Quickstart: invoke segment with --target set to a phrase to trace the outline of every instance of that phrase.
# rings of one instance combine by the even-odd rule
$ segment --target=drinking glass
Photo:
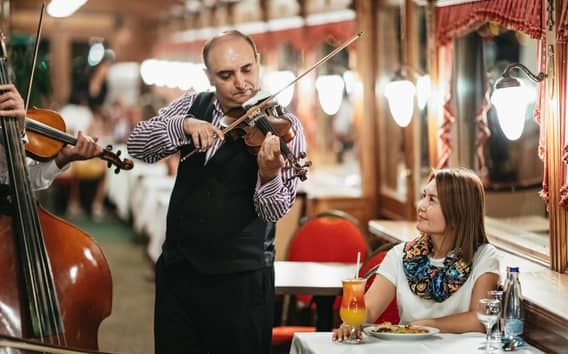
[[[356,331],[363,323],[366,318],[366,311],[364,299],[365,287],[366,279],[362,278],[356,278],[352,279],[347,279],[342,281],[343,287],[343,295],[340,310],[340,316],[343,322],[351,326],[351,331],[349,337],[343,343],[355,344],[360,342],[360,338],[357,338]]]
[[[499,349],[502,345],[501,341],[503,336],[503,320],[502,318],[503,310],[502,306],[503,302],[502,298],[503,298],[503,290],[492,290],[488,292],[489,298],[499,300],[500,302],[500,313],[497,320],[495,325],[492,331],[491,338],[493,345],[492,345],[495,349]]]
[[[485,353],[489,353],[492,352],[492,348],[490,346],[490,341],[491,329],[496,322],[499,316],[501,309],[501,302],[496,299],[481,298],[477,306],[477,316],[480,322],[485,326],[486,330]]]

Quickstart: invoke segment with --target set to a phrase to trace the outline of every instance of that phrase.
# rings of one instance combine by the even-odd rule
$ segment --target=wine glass
[[[489,353],[493,350],[490,346],[490,341],[491,329],[496,322],[498,318],[501,311],[501,302],[497,299],[481,298],[477,306],[477,316],[480,322],[485,326],[486,330],[485,353]]]
[[[503,323],[502,316],[503,310],[502,307],[496,323],[493,329],[491,337],[493,344],[494,349],[499,349],[502,345],[501,343],[503,335],[503,326],[502,321]],[[496,299],[500,301],[500,308],[503,304],[503,300],[502,300],[504,291],[500,290],[492,290],[488,292],[489,298]]]
[[[360,338],[357,338],[356,331],[366,319],[366,309],[364,299],[365,287],[366,279],[362,278],[355,278],[353,279],[347,279],[342,281],[343,287],[343,295],[340,310],[340,316],[343,322],[347,324],[351,327],[351,331],[349,337],[342,342],[344,343],[355,344],[361,342]]]

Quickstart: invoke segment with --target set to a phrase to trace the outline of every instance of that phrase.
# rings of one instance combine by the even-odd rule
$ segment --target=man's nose
[[[246,87],[246,83],[244,75],[237,73],[235,76],[235,87],[239,89],[245,89]]]

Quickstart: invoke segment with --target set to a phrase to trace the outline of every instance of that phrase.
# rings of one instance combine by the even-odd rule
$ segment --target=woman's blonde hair
[[[473,171],[463,168],[450,168],[444,169],[434,170],[430,176],[428,182],[435,180],[439,200],[444,218],[446,222],[446,232],[451,233],[455,236],[455,243],[453,249],[460,250],[463,258],[465,262],[471,263],[474,255],[480,245],[488,243],[484,222],[485,206],[485,194],[483,185],[480,179]]]

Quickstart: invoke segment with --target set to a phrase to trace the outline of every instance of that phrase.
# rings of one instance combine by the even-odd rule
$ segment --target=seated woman
[[[373,322],[386,308],[396,295],[401,322],[405,324],[429,326],[437,328],[442,332],[460,333],[474,331],[484,332],[484,328],[476,316],[476,307],[480,299],[488,296],[488,292],[497,288],[499,277],[499,265],[496,250],[488,241],[484,225],[484,188],[478,176],[472,171],[465,169],[441,169],[432,173],[417,206],[417,226],[420,236],[412,241],[397,245],[389,251],[378,270],[375,280],[365,295],[367,322]],[[349,336],[350,327],[344,324],[338,329],[334,331],[331,339],[341,341]]]

